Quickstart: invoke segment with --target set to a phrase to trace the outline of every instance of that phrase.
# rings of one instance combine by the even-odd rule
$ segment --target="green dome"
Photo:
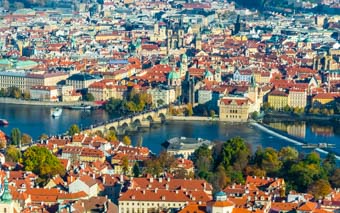
[[[205,79],[206,78],[209,77],[213,77],[213,74],[208,70],[206,70],[204,74]]]
[[[177,79],[181,78],[180,77],[179,73],[173,70],[169,73],[168,77],[170,80]]]

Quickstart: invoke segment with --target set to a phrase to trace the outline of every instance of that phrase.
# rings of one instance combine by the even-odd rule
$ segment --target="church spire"
[[[10,193],[8,186],[8,184],[9,186],[7,177],[6,175],[4,182],[4,191],[1,197],[1,202],[4,203],[4,202],[6,203],[10,203],[12,200],[12,195]]]

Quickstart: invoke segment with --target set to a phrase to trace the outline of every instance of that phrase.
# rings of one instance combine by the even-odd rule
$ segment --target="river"
[[[180,136],[208,139],[214,141],[223,141],[236,136],[240,136],[246,140],[254,149],[258,146],[267,147],[272,147],[278,149],[285,146],[291,146],[296,147],[299,151],[308,152],[311,150],[301,148],[301,146],[290,142],[285,139],[248,123],[237,124],[235,123],[213,122],[175,121],[168,121],[162,125],[157,125],[139,132],[130,135],[134,144],[139,138],[143,138],[143,145],[151,149],[154,153],[158,153],[162,150],[161,143],[170,138]],[[65,133],[72,124],[76,124],[82,128],[90,126],[93,123],[99,121],[106,121],[119,115],[110,115],[103,110],[81,111],[64,109],[62,115],[58,118],[52,118],[50,113],[53,109],[49,107],[21,105],[0,104],[0,118],[8,119],[9,125],[0,127],[0,130],[9,135],[13,128],[19,128],[22,132],[31,135],[35,140],[43,133],[50,135],[56,135]],[[340,155],[340,125],[324,122],[277,122],[268,124],[273,128],[278,129],[308,142],[309,143],[319,143],[321,142],[335,144],[337,147],[331,150]]]

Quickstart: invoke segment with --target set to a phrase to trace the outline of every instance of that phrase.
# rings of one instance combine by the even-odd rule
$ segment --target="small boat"
[[[52,112],[52,117],[57,117],[61,116],[62,112],[62,108],[55,108]]]
[[[8,125],[9,124],[7,120],[5,119],[0,119],[0,125]]]
[[[93,108],[89,105],[85,105],[81,104],[83,105],[71,106],[70,109],[77,110],[90,110]]]

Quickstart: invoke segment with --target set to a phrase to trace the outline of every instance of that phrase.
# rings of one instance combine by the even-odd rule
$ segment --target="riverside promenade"
[[[83,104],[93,106],[100,106],[100,105],[95,103],[95,102],[80,101],[76,102],[57,102],[39,101],[27,100],[11,98],[3,97],[1,97],[0,100],[0,104],[7,104],[26,105],[45,106],[57,107],[56,106],[62,107],[65,106],[71,106]]]

